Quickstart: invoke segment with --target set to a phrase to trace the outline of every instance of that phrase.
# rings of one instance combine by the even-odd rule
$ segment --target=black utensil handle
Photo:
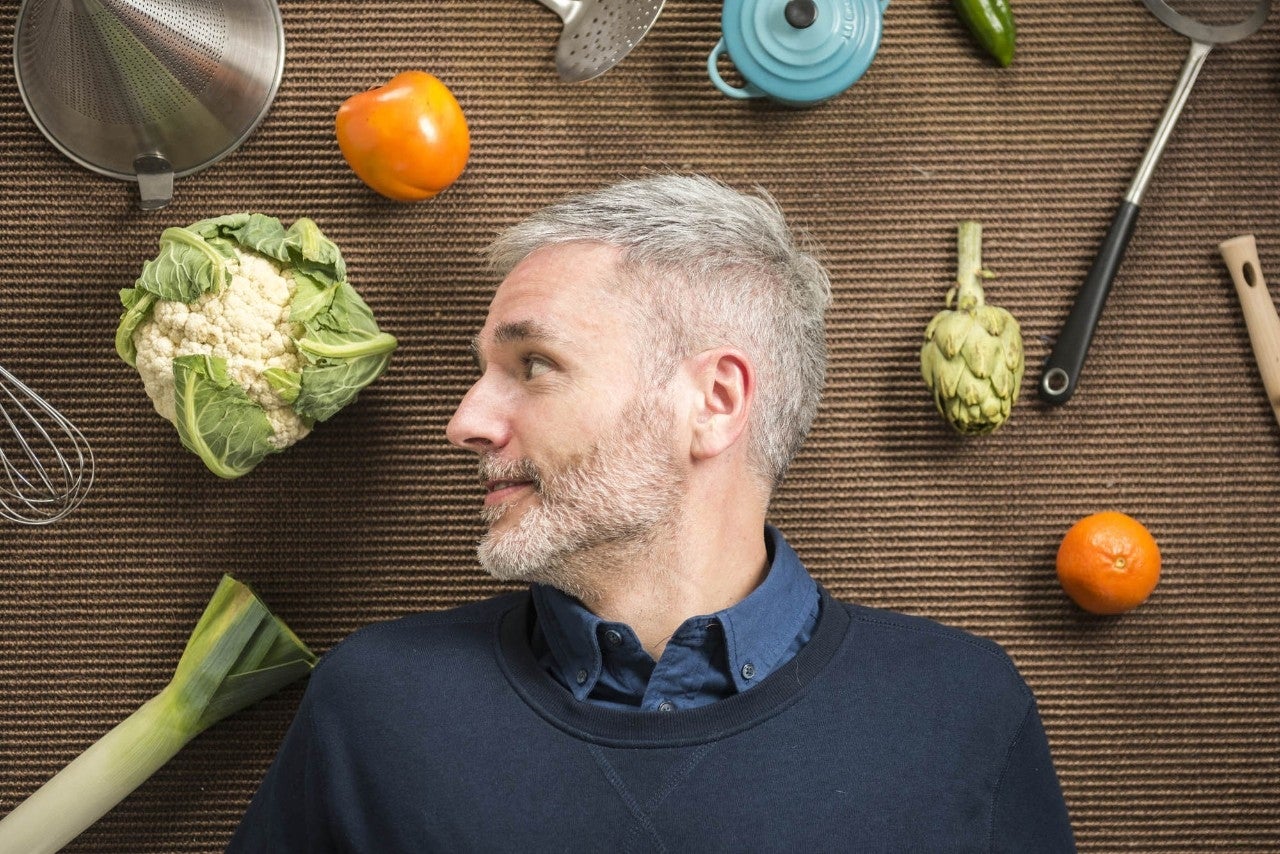
[[[1140,209],[1137,204],[1126,200],[1119,205],[1107,234],[1079,291],[1072,309],[1044,366],[1039,389],[1041,398],[1051,404],[1065,404],[1074,393],[1097,323],[1117,272],[1121,264]]]

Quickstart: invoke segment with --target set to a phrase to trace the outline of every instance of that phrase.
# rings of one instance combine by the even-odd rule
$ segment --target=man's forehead
[[[617,251],[611,247],[575,244],[541,249],[517,266],[499,286],[490,305],[484,328],[473,343],[497,346],[517,342],[536,342],[553,344],[588,343],[598,335],[615,336],[622,331],[618,326],[624,312],[618,295],[609,284]]]

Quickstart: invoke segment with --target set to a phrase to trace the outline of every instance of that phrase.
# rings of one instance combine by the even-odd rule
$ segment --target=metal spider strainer
[[[172,199],[173,179],[201,170],[237,149],[264,117],[278,89],[283,67],[284,43],[282,22],[276,0],[23,0],[15,26],[14,59],[17,82],[25,106],[41,132],[67,157],[96,173],[138,183],[141,208],[160,209]]]
[[[558,74],[564,82],[582,82],[603,74],[619,62],[642,40],[661,12],[665,0],[538,0],[545,6],[559,14],[564,24],[557,48],[556,61]]]

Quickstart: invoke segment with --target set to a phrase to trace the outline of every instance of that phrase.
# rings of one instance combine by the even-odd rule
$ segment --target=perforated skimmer
[[[603,74],[623,59],[644,37],[661,12],[665,0],[539,0],[543,5],[556,12],[564,23],[556,54],[557,71],[564,82],[582,82]]]
[[[174,177],[191,174],[219,160],[238,147],[264,117],[277,91],[283,66],[284,42],[280,12],[274,0],[24,0],[18,14],[14,42],[15,74],[25,106],[40,130],[64,154],[88,169],[118,179],[138,181],[142,208],[154,209],[169,203]]]

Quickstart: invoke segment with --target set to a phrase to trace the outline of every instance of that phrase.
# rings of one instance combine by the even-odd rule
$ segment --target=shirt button
[[[749,680],[753,678],[756,671],[755,666],[749,662],[744,664],[741,670],[741,674],[744,679]]]
[[[605,639],[608,644],[612,646],[619,646],[622,642],[622,636],[618,631],[610,629],[605,634]]]
[[[670,700],[665,700],[658,706],[658,710],[664,712],[669,712],[674,710],[675,708],[674,704]]]
[[[581,669],[576,673],[576,678],[577,684],[581,685],[585,683],[588,677],[588,673],[585,669]]]

